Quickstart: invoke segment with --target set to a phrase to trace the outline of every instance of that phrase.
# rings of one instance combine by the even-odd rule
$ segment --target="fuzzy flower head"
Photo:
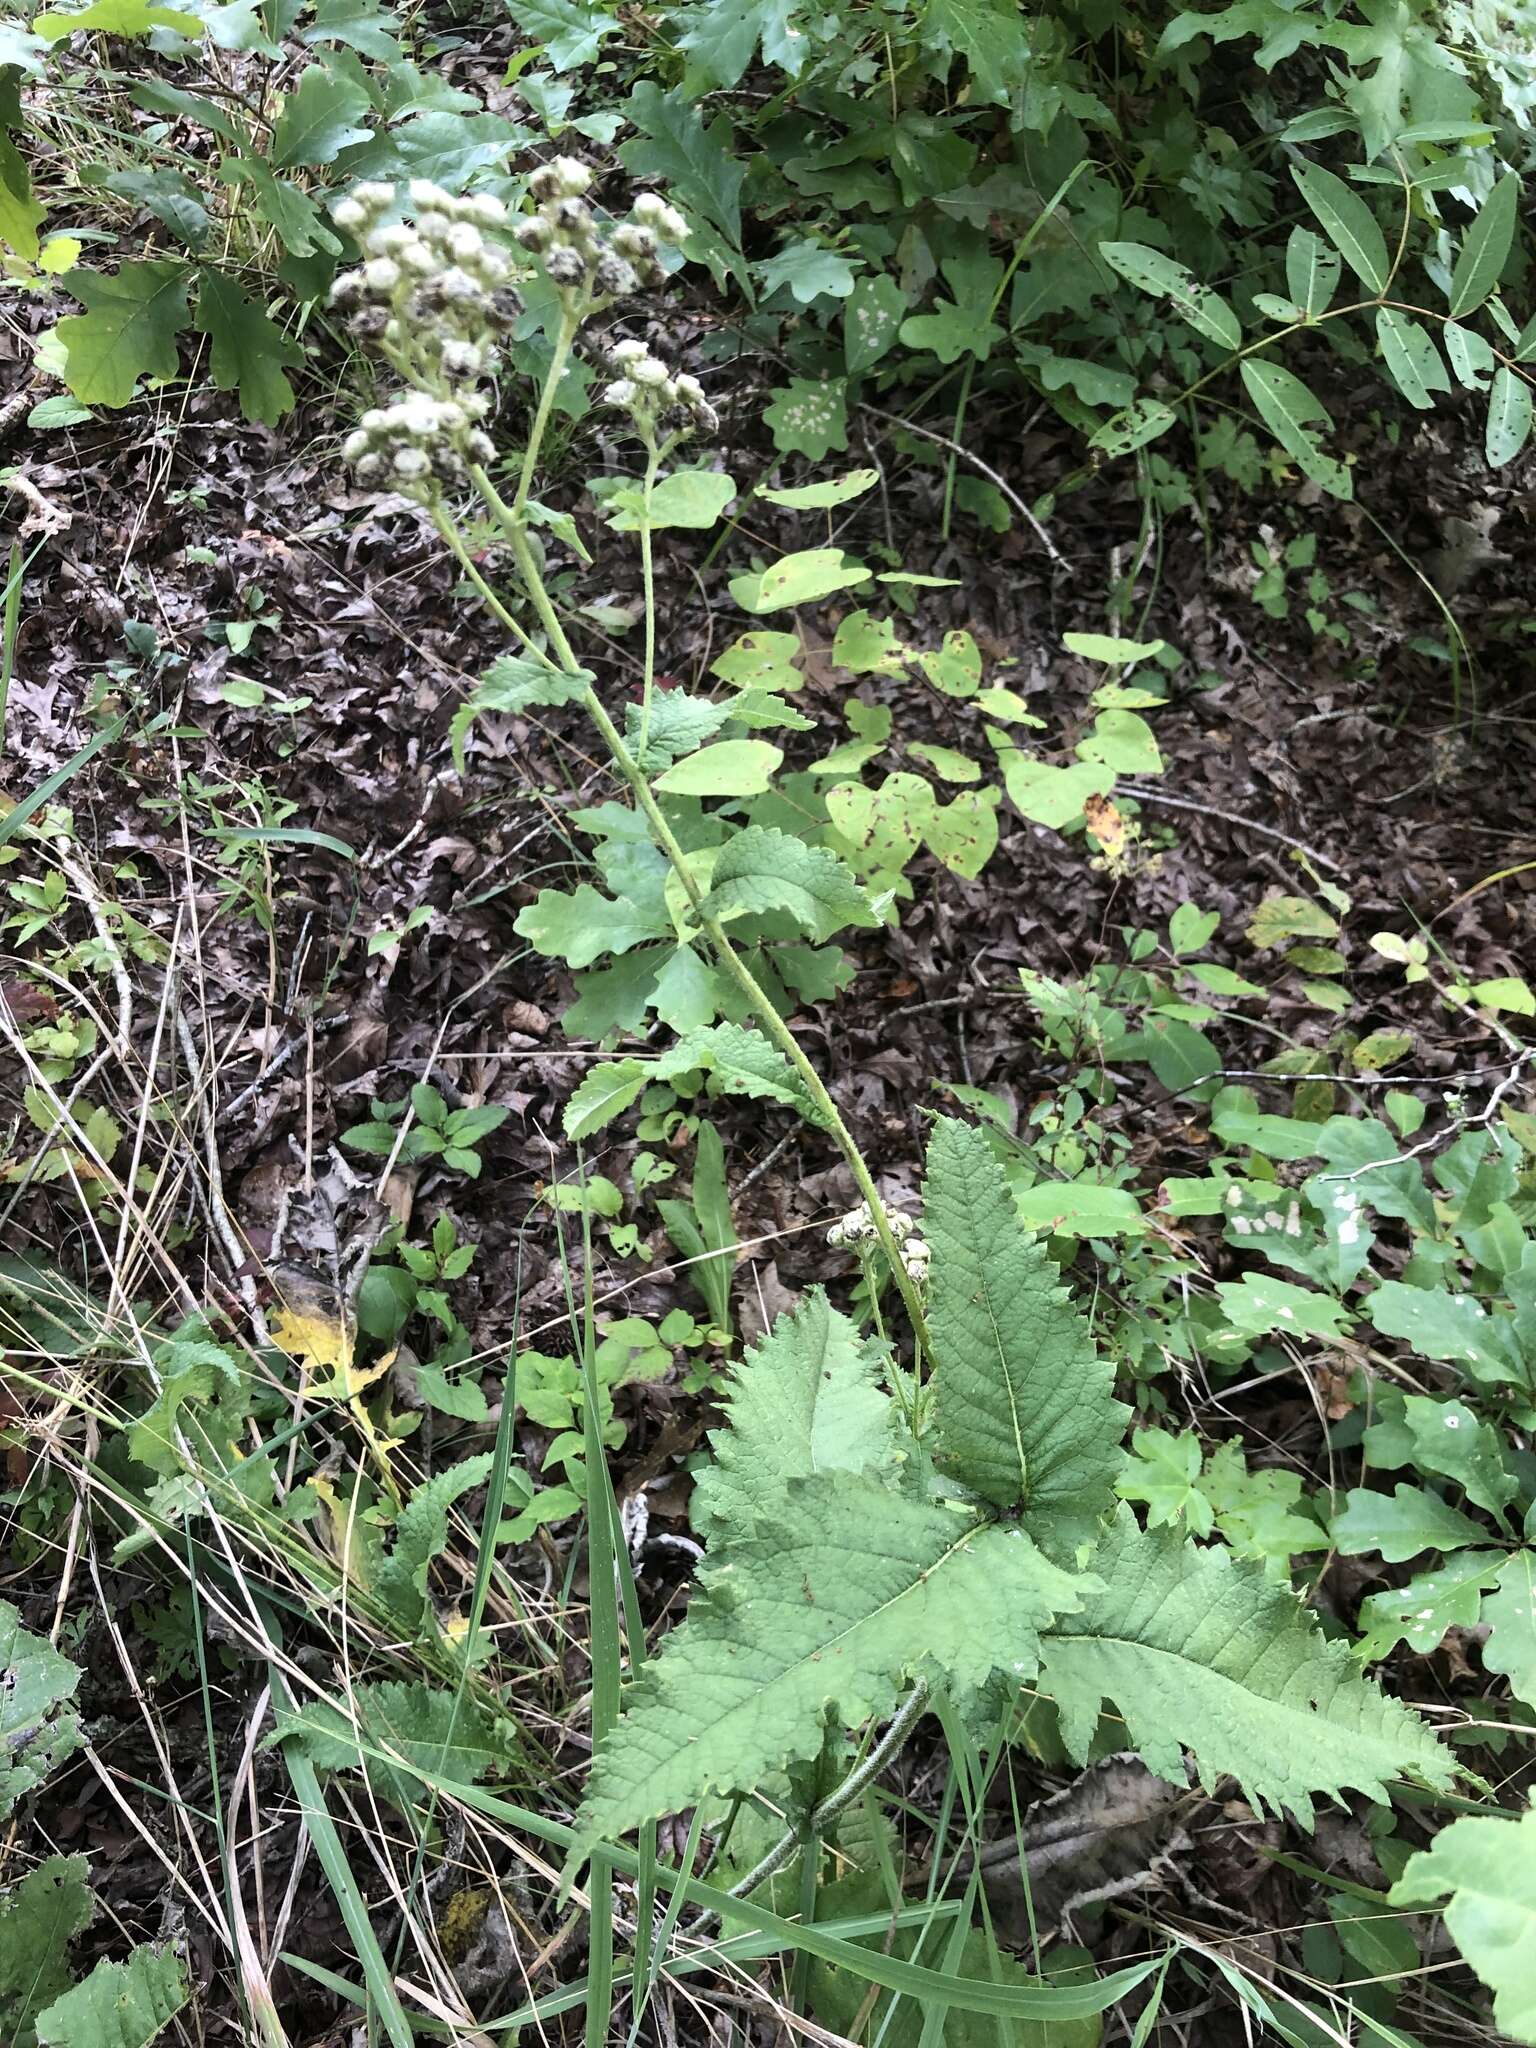
[[[360,480],[422,496],[495,454],[481,423],[491,404],[481,385],[496,369],[502,344],[522,309],[512,285],[513,261],[496,236],[506,223],[506,207],[491,194],[456,197],[431,180],[415,179],[403,188],[384,182],[361,183],[333,209],[333,219],[360,244],[361,262],[338,277],[330,298],[333,307],[348,314],[356,338],[379,346],[412,388],[393,404],[367,412],[343,449]]]
[[[629,219],[616,223],[594,211],[588,196],[594,181],[591,169],[574,157],[557,157],[534,172],[528,186],[538,209],[518,222],[515,233],[520,248],[538,261],[567,304],[583,313],[661,282],[665,274],[659,260],[659,248],[679,244],[689,232],[685,218],[656,192],[639,194]]]
[[[932,1248],[920,1235],[917,1219],[901,1211],[891,1209],[887,1214],[887,1222],[907,1275],[919,1288],[927,1282]],[[865,1255],[878,1244],[878,1236],[869,1205],[863,1202],[843,1216],[827,1231],[827,1243],[834,1248],[851,1248]]]
[[[649,445],[665,435],[671,443],[700,432],[713,432],[718,426],[718,415],[706,399],[701,383],[689,374],[676,374],[642,342],[624,339],[609,350],[608,363],[619,375],[599,393],[599,403],[628,413],[638,436]]]

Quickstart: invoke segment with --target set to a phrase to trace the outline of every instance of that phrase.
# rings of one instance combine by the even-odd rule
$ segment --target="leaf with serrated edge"
[[[828,849],[814,847],[773,827],[749,827],[728,839],[716,862],[704,913],[720,920],[782,912],[790,915],[807,935],[821,944],[847,926],[871,928],[879,922],[868,897],[846,864]]]
[[[40,2048],[148,2048],[187,2001],[189,1990],[182,1962],[172,1949],[147,1944],[134,1949],[125,1962],[100,1961],[87,1977],[37,2016],[36,2029]]]
[[[1055,1624],[1044,1637],[1044,1689],[1055,1699],[1067,1748],[1085,1762],[1106,1700],[1112,1701],[1148,1767],[1177,1783],[1183,1778],[1183,1750],[1191,1751],[1208,1790],[1225,1774],[1236,1778],[1250,1804],[1288,1812],[1310,1826],[1314,1795],[1358,1791],[1384,1803],[1389,1781],[1408,1773],[1444,1790],[1453,1781],[1454,1763],[1422,1721],[1359,1675],[1345,1643],[1327,1641],[1293,1591],[1266,1579],[1261,1565],[1235,1559],[1224,1548],[1195,1546],[1174,1530],[1143,1532],[1124,1508],[1093,1559],[1107,1590]]]
[[[626,1059],[594,1068],[585,1077],[565,1105],[562,1121],[566,1136],[574,1141],[581,1141],[593,1135],[625,1110],[640,1095],[652,1074],[648,1063],[635,1059]]]
[[[711,1434],[714,1461],[695,1483],[691,1509],[694,1526],[710,1545],[712,1559],[761,1520],[771,1527],[789,1480],[829,1472],[872,1473],[890,1469],[899,1455],[890,1400],[876,1388],[877,1360],[848,1318],[831,1306],[823,1290],[816,1287],[789,1314],[783,1315],[737,1367],[722,1397],[730,1427]]]
[[[624,1713],[608,1742],[597,1750],[578,1830],[584,1842],[614,1838],[650,1819],[694,1804],[709,1793],[752,1789],[771,1771],[820,1753],[827,1714],[853,1728],[893,1711],[905,1679],[931,1672],[963,1707],[999,1669],[1024,1680],[1035,1671],[1040,1628],[1053,1616],[1076,1606],[1091,1583],[1054,1567],[1020,1528],[989,1525],[939,1504],[903,1496],[872,1478],[835,1473],[791,1481],[763,1530],[730,1547],[725,1564],[705,1567],[687,1619],[631,1688]]]
[[[1114,1367],[1096,1353],[1086,1322],[1064,1293],[1056,1265],[1020,1224],[1011,1192],[984,1132],[950,1117],[937,1122],[928,1153],[923,1227],[934,1254],[928,1320],[936,1369],[936,1461],[999,1507],[1022,1503],[1026,1528],[1053,1555],[1069,1554],[1091,1537],[1112,1499],[1127,1411],[1113,1396]]]
[[[826,1121],[788,1057],[760,1032],[725,1021],[689,1032],[646,1071],[659,1080],[670,1080],[699,1068],[708,1073],[724,1092],[772,1100],[796,1109],[805,1120],[823,1127]]]

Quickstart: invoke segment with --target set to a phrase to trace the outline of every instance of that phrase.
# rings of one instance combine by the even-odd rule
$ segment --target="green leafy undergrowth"
[[[0,2036],[13,2048],[148,2048],[190,1997],[185,1969],[174,1949],[150,1943],[134,1948],[124,1961],[102,1959],[77,1982],[69,1951],[95,1915],[86,1857],[53,1855],[37,1863],[0,1895]],[[80,1677],[75,1665],[22,1627],[14,1609],[0,1602],[0,1745],[8,1761],[0,1773],[0,1820],[6,1820],[66,1759],[80,1739],[68,1707]]]
[[[897,1373],[890,1393],[879,1387],[881,1362],[843,1317],[814,1295],[739,1368],[715,1473],[701,1490],[700,1515],[710,1548],[688,1619],[631,1687],[619,1727],[597,1753],[582,1819],[588,1840],[606,1839],[714,1793],[749,1792],[769,1773],[816,1758],[830,1725],[852,1727],[893,1714],[906,1686],[921,1679],[967,1715],[1026,1684],[1055,1697],[1068,1750],[1086,1759],[1108,1700],[1154,1768],[1181,1778],[1186,1750],[1207,1783],[1229,1772],[1252,1800],[1310,1820],[1314,1798],[1355,1789],[1380,1800],[1397,1774],[1448,1785],[1450,1760],[1422,1722],[1359,1676],[1346,1645],[1327,1641],[1291,1593],[1221,1547],[1201,1548],[1177,1530],[1141,1530],[1125,1508],[1109,1522],[1125,1412],[1112,1400],[1112,1364],[1096,1353],[1042,1246],[1019,1225],[1007,1183],[983,1131],[940,1119],[928,1159],[933,1379],[926,1389]]]

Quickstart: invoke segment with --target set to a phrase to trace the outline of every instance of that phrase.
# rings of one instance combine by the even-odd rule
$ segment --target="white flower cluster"
[[[585,196],[592,183],[592,171],[576,158],[558,157],[534,173],[529,186],[539,210],[519,223],[515,236],[522,249],[540,259],[547,276],[563,295],[586,308],[661,282],[664,274],[656,256],[660,245],[680,243],[688,232],[684,217],[654,193],[641,193],[634,203],[629,220],[613,225],[600,224]]]
[[[359,339],[375,342],[415,388],[390,405],[366,412],[342,451],[361,481],[391,484],[407,492],[425,490],[437,477],[458,477],[467,463],[492,460],[495,446],[482,426],[491,400],[480,384],[496,367],[500,344],[521,312],[510,257],[488,235],[507,221],[507,208],[491,194],[455,197],[430,180],[413,180],[403,192],[388,182],[361,183],[332,210],[335,222],[359,242],[364,261],[336,279],[330,303],[348,312]],[[409,219],[387,218],[407,206]]]
[[[916,1219],[904,1212],[892,1210],[886,1213],[891,1234],[898,1246],[904,1268],[914,1283],[920,1286],[926,1283],[931,1259],[931,1245],[918,1234],[919,1227]],[[828,1230],[827,1241],[831,1247],[867,1247],[878,1243],[878,1238],[869,1205],[861,1202]]]
[[[653,441],[660,426],[681,437],[699,430],[709,432],[718,428],[718,415],[708,402],[699,379],[687,373],[675,374],[639,340],[622,340],[608,351],[609,365],[620,374],[598,394],[602,404],[628,411],[642,439]]]

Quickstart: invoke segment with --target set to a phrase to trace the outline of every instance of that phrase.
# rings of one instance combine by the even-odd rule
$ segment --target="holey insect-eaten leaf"
[[[937,1460],[949,1473],[1001,1508],[1022,1504],[1025,1527],[1052,1555],[1065,1556],[1090,1541],[1111,1501],[1128,1410],[1113,1397],[1114,1364],[1096,1354],[1086,1322],[1068,1298],[1043,1244],[1031,1239],[1020,1223],[1015,1201],[984,1132],[945,1117],[937,1122],[927,1159],[925,1230],[934,1252],[929,1317],[936,1369]]]
[[[968,1702],[998,1670],[1023,1680],[1036,1669],[1040,1631],[1053,1615],[1073,1609],[1096,1582],[1067,1574],[1048,1561],[1020,1527],[985,1523],[968,1510],[902,1495],[870,1476],[843,1471],[792,1480],[785,1490],[776,1525],[731,1545],[726,1564],[706,1567],[686,1621],[636,1682],[617,1728],[597,1754],[579,1828],[585,1843],[612,1838],[712,1793],[752,1789],[770,1772],[820,1752],[828,1712],[848,1728],[892,1713],[906,1679],[923,1671],[941,1680],[952,1700]]]

